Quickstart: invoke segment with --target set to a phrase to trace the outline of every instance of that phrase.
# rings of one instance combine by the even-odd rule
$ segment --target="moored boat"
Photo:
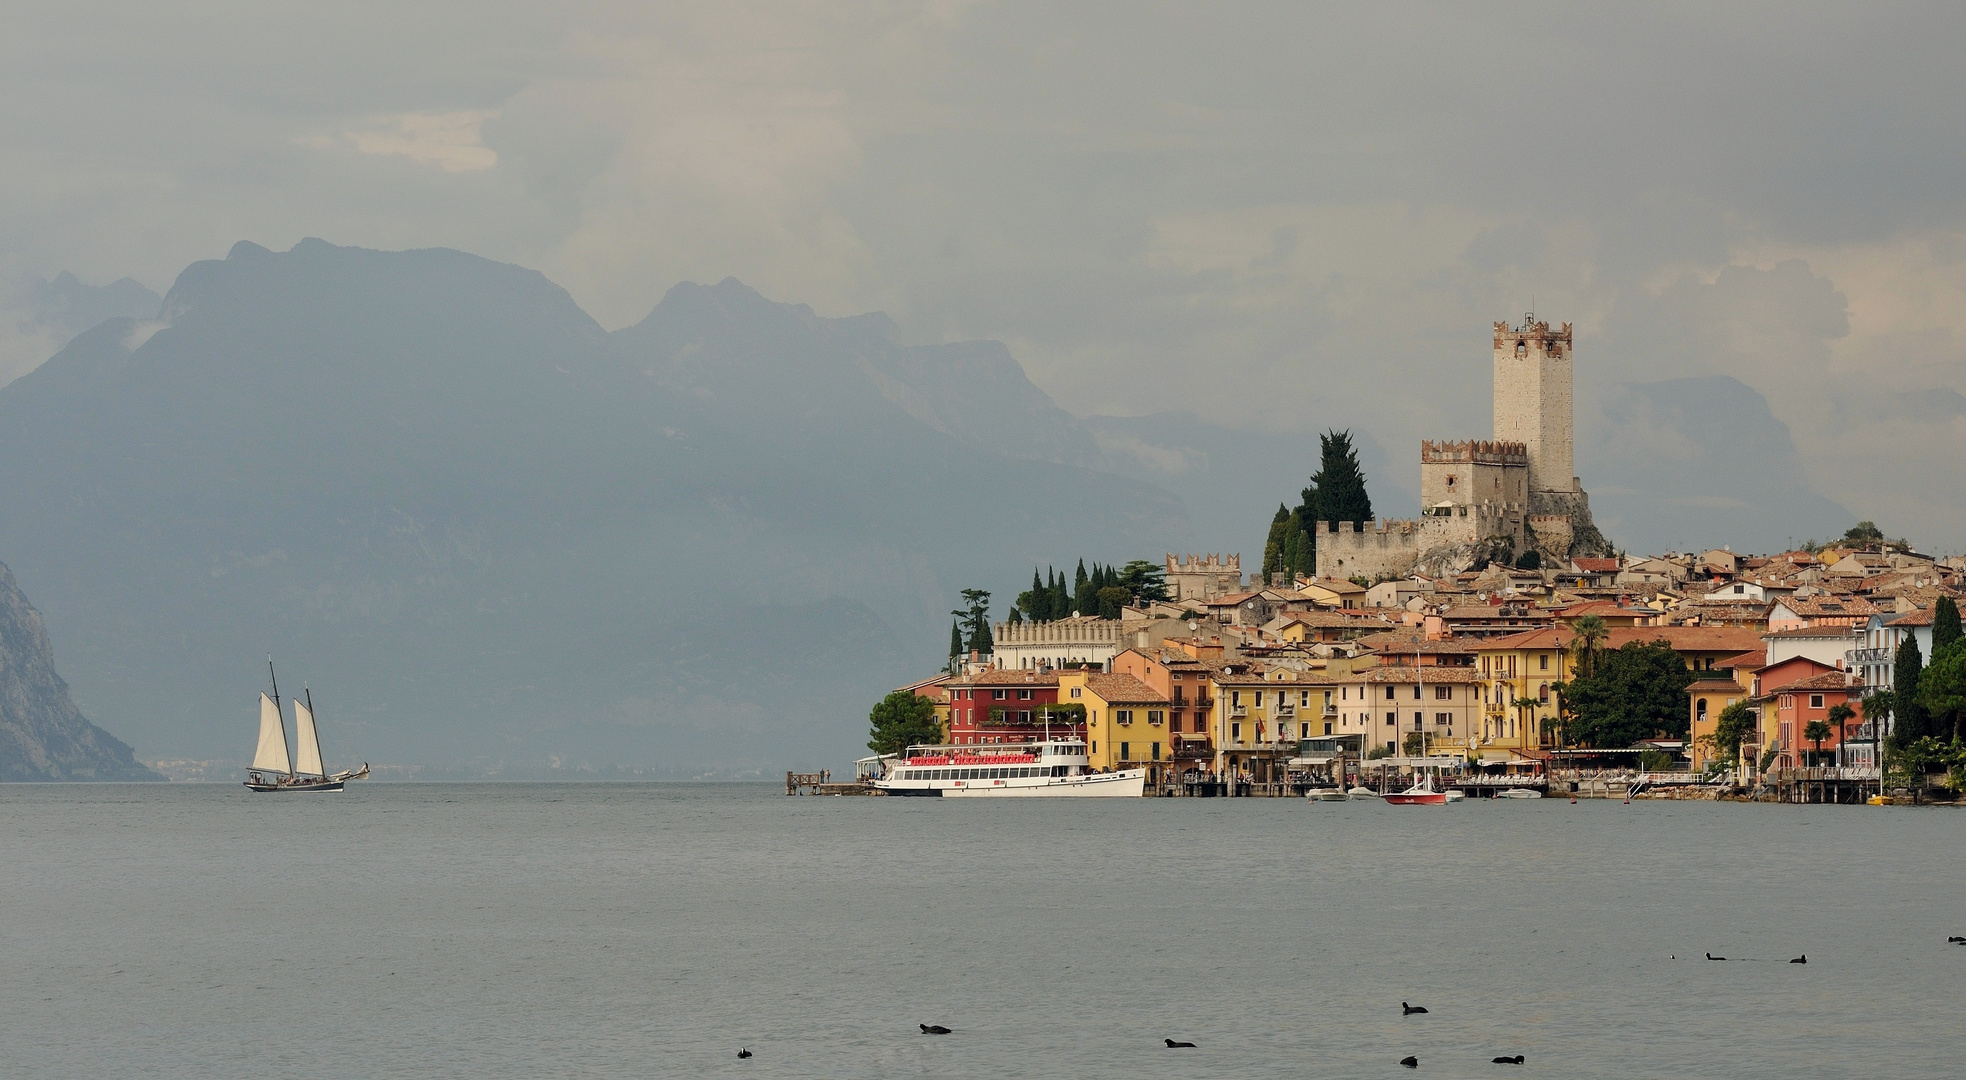
[[[1447,801],[1447,792],[1436,789],[1431,774],[1422,773],[1412,786],[1401,792],[1384,794],[1383,799],[1390,805],[1444,805]]]
[[[1335,787],[1315,788],[1306,793],[1306,799],[1313,801],[1330,801],[1337,802],[1346,801],[1349,796],[1344,789]]]
[[[1510,788],[1497,793],[1495,797],[1503,799],[1540,799],[1544,797],[1542,793],[1533,789],[1523,788]]]
[[[956,746],[910,746],[905,754],[879,759],[880,774],[870,784],[888,795],[944,797],[1142,797],[1147,770],[1091,771],[1085,742],[1077,739],[1048,739],[1029,743]]]

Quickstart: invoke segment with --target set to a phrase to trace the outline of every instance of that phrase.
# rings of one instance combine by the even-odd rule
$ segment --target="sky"
[[[1489,325],[1526,312],[1576,325],[1579,424],[1617,384],[1727,374],[1760,391],[1792,434],[1813,487],[1925,549],[1966,551],[1966,283],[1966,9],[1957,5],[1042,3],[282,3],[28,4],[9,0],[0,49],[0,279],[68,270],[97,285],[128,275],[161,293],[189,261],[219,257],[240,238],[281,250],[308,236],[376,248],[448,246],[541,269],[609,329],[637,322],[674,283],[733,277],[828,316],[886,310],[911,342],[999,338],[1059,402],[1076,413],[1140,414],[1177,407],[1268,432],[1353,426],[1388,447],[1488,433]],[[0,382],[52,351],[47,329],[0,311]]]

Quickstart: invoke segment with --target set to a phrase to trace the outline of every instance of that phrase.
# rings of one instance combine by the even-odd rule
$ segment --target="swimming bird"
[[[951,1029],[940,1025],[933,1025],[921,1024],[920,1026],[922,1033],[927,1034],[941,1035],[953,1033]]]
[[[752,1052],[745,1048],[741,1048],[736,1056],[740,1059],[746,1059],[752,1057]]]
[[[1513,1056],[1499,1056],[1492,1059],[1492,1062],[1498,1064],[1514,1064],[1519,1065],[1524,1063],[1525,1059],[1523,1055],[1518,1054]]]
[[[1192,1042],[1179,1041],[1169,1038],[1163,1040],[1168,1048],[1195,1048],[1196,1044]]]
[[[1966,937],[1958,936],[1948,936],[1948,943],[1961,944],[1966,944]]]
[[[1806,953],[1788,961],[1791,964],[1806,964],[1807,962]]]
[[[1705,954],[1705,959],[1713,961],[1723,961],[1727,959],[1726,957],[1716,957],[1709,952]]]
[[[1428,1009],[1424,1007],[1413,1006],[1402,1001],[1403,1015],[1422,1014],[1428,1013]]]
[[[1409,1056],[1401,1059],[1400,1064],[1408,1068],[1417,1069],[1418,1065],[1417,1057],[1413,1056]]]

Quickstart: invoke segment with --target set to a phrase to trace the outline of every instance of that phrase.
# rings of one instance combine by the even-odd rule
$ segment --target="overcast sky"
[[[0,51],[0,274],[73,272],[97,284],[128,274],[162,292],[181,268],[246,238],[280,250],[307,236],[372,247],[450,246],[542,269],[609,328],[636,322],[674,282],[732,276],[831,316],[885,309],[915,342],[998,337],[1065,406],[1081,413],[1187,408],[1265,428],[1358,426],[1403,457],[1418,437],[1488,434],[1489,324],[1525,311],[1578,326],[1579,421],[1611,383],[1728,373],[1762,392],[1793,433],[1815,486],[1859,515],[1935,548],[1966,549],[1966,130],[1966,9],[1959,5],[1481,5],[801,3],[164,3],[8,4]],[[0,379],[42,348],[0,317]]]

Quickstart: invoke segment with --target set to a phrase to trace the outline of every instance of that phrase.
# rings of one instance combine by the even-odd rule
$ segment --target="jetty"
[[[859,782],[838,783],[830,781],[831,771],[822,770],[818,772],[806,773],[787,771],[785,795],[854,796],[881,796],[885,793],[865,783]]]

